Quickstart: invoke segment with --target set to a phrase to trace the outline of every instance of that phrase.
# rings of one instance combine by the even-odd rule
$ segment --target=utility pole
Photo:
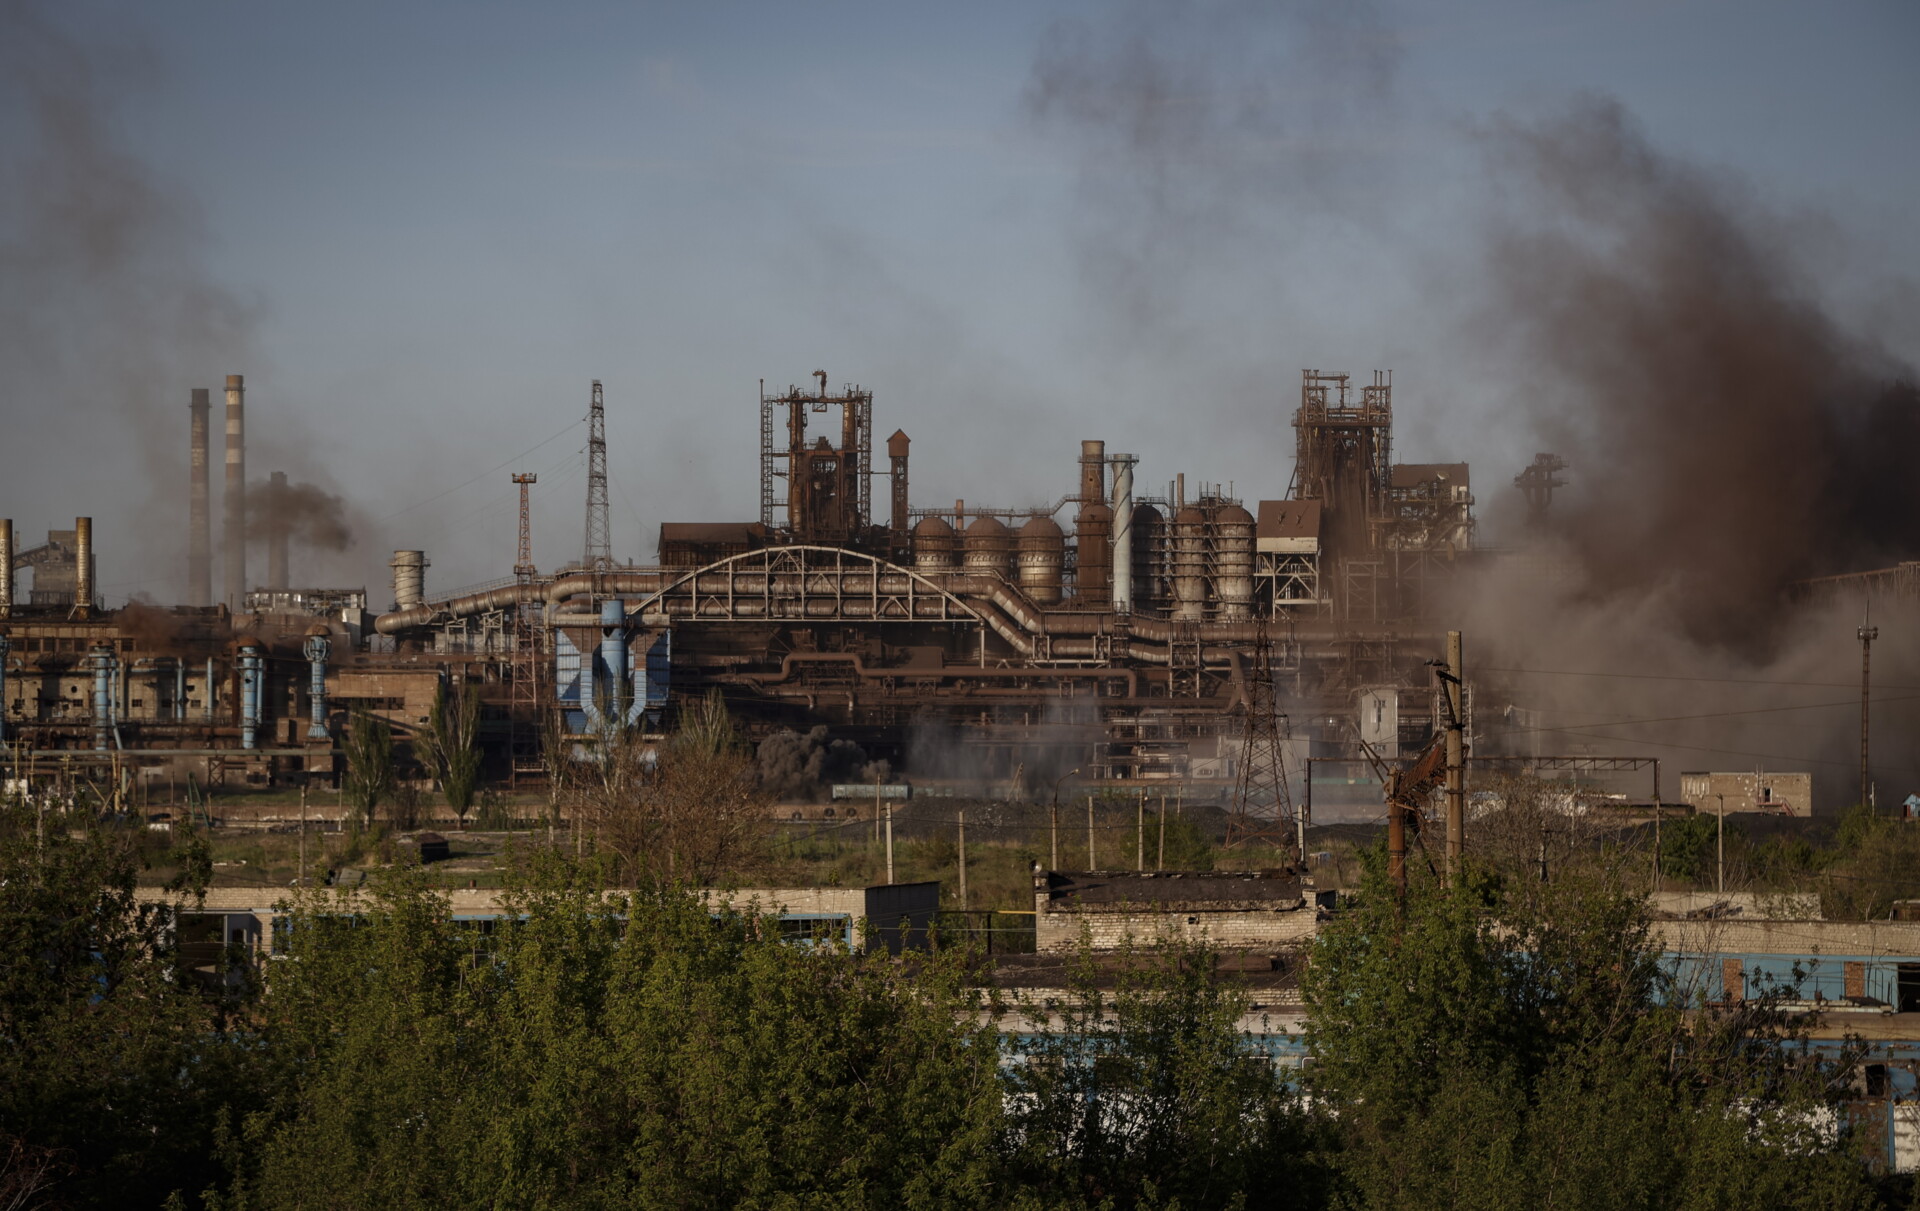
[[[959,810],[958,815],[958,872],[959,894],[962,911],[966,911],[968,907],[967,869],[965,822],[964,810]]]
[[[885,845],[886,881],[889,886],[895,882],[894,871],[893,832],[893,807],[890,800],[885,807]]]
[[[1464,829],[1464,786],[1463,645],[1461,631],[1448,631],[1447,636],[1446,669],[1443,675],[1448,711],[1446,746],[1446,848],[1447,870],[1450,879],[1457,880],[1463,873]]]
[[[1165,870],[1166,797],[1163,792],[1160,797],[1158,828],[1158,844],[1156,864],[1156,870]]]
[[[1878,634],[1878,628],[1867,624],[1867,610],[1863,605],[1863,622],[1857,632],[1862,648],[1861,710],[1860,735],[1860,803],[1876,814],[1872,801],[1869,769],[1869,734],[1870,645]]]
[[[1145,871],[1144,854],[1144,789],[1139,794],[1137,802],[1137,870]]]
[[[1715,794],[1718,804],[1717,829],[1716,894],[1724,894],[1724,794]]]
[[[1090,794],[1087,799],[1087,820],[1089,849],[1088,860],[1088,870],[1097,870],[1094,805],[1094,797]]]

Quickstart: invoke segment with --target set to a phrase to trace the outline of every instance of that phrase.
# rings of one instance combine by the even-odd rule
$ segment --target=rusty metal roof
[[[1304,906],[1303,884],[1297,876],[1283,872],[1052,872],[1038,877],[1036,891],[1043,885],[1050,910],[1098,906],[1149,906],[1158,908],[1223,909],[1254,907],[1277,909]]]

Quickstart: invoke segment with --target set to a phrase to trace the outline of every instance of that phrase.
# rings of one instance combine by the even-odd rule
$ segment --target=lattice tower
[[[597,575],[610,571],[612,564],[610,532],[603,393],[601,381],[595,379],[592,384],[588,457],[588,481],[583,565]]]
[[[1233,803],[1226,834],[1227,846],[1255,840],[1269,840],[1294,849],[1296,863],[1304,859],[1299,853],[1295,814],[1288,785],[1281,714],[1277,711],[1271,643],[1265,618],[1257,617],[1254,650],[1246,687],[1247,710],[1243,743]]]
[[[510,669],[510,781],[516,785],[522,774],[542,771],[539,749],[540,730],[542,650],[541,613],[533,597],[538,573],[531,556],[530,486],[537,482],[537,473],[515,473],[511,479],[519,488],[519,535],[514,573],[521,591],[514,611],[513,654]]]

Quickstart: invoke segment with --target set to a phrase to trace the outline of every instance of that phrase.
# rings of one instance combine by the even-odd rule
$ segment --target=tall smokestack
[[[10,617],[15,588],[13,567],[14,541],[12,519],[0,519],[0,619]],[[4,709],[4,703],[0,701],[0,709]]]
[[[76,574],[74,592],[74,608],[83,616],[90,614],[93,607],[94,597],[94,559],[90,517],[77,517],[75,527]]]
[[[209,431],[210,393],[206,388],[191,390],[190,483],[190,549],[188,561],[188,602],[196,607],[212,604],[211,573],[210,460]]]
[[[266,502],[267,586],[269,590],[284,591],[289,588],[288,555],[289,536],[287,519],[284,515],[287,505],[287,477],[284,472],[276,471],[270,475],[270,491]]]
[[[243,375],[228,375],[226,381],[226,423],[224,521],[224,558],[225,600],[229,609],[236,612],[242,607],[246,590],[245,552],[245,488]]]

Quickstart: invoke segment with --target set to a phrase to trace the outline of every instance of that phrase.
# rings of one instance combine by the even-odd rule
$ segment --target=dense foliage
[[[408,871],[352,902],[321,888],[294,893],[278,958],[184,959],[167,912],[141,908],[131,893],[144,834],[69,818],[47,828],[17,806],[0,819],[0,1196],[7,1206],[416,1207],[1846,1207],[1875,1205],[1876,1191],[1832,1109],[1846,1064],[1812,1060],[1763,1002],[1728,1010],[1681,1005],[1656,960],[1639,902],[1602,883],[1416,885],[1403,905],[1373,886],[1322,932],[1303,979],[1312,1010],[1307,1069],[1271,1064],[1247,994],[1204,947],[1161,940],[1118,955],[1079,955],[1053,992],[981,997],[976,956],[952,949],[903,959],[781,941],[771,920],[712,914],[697,895],[660,886],[609,889],[602,866],[540,850],[521,862],[511,919],[491,929],[452,918],[442,894]],[[175,863],[204,880],[207,863],[186,852]]]

